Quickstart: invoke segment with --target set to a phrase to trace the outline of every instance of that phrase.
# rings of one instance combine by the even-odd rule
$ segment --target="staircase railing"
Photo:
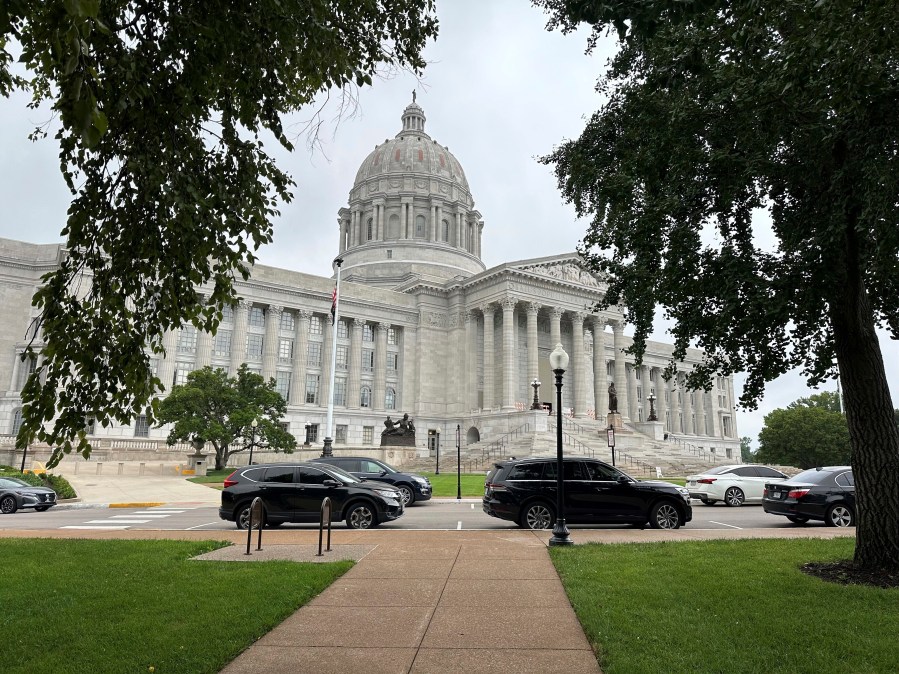
[[[530,423],[525,423],[517,428],[507,433],[481,449],[481,463],[495,459],[508,453],[504,451],[509,445],[511,441],[517,437],[530,432]]]
[[[666,440],[680,446],[694,454],[698,457],[707,462],[714,463],[718,461],[717,455],[713,452],[708,451],[684,440],[684,439],[669,433],[666,438]]]

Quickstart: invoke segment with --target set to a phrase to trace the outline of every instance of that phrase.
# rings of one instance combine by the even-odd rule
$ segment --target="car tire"
[[[809,518],[802,516],[790,516],[786,516],[789,521],[798,524],[804,524],[808,522]]]
[[[3,498],[0,502],[0,513],[5,514],[12,514],[16,512],[18,508],[17,502],[14,496],[8,495]]]
[[[347,512],[346,521],[347,526],[353,529],[368,529],[378,526],[378,521],[376,512],[372,506],[367,503],[356,503],[350,507]]]
[[[37,506],[33,509],[38,512],[43,512],[48,510],[50,506]]]
[[[403,502],[404,507],[412,505],[415,501],[415,495],[413,490],[410,486],[403,484],[396,486],[401,495]]]
[[[707,506],[713,506],[717,501],[712,499],[702,498],[700,499],[703,504]]]
[[[656,529],[676,529],[680,528],[682,521],[682,516],[676,506],[670,501],[660,501],[653,506],[650,511],[649,523],[651,528]]]
[[[533,530],[543,530],[552,528],[555,518],[555,512],[552,506],[542,501],[535,501],[526,506],[521,516],[520,527]]]
[[[742,490],[737,487],[731,487],[726,490],[724,497],[724,501],[728,507],[741,507],[745,501],[745,496]]]
[[[266,529],[267,528],[277,528],[279,527],[284,523],[279,521],[277,522],[268,522],[268,520],[265,524]]]
[[[841,503],[837,503],[828,508],[825,520],[826,525],[832,527],[848,527],[854,525],[854,514],[851,508],[845,504]]]
[[[249,527],[250,513],[252,507],[252,503],[247,503],[239,508],[235,520],[236,528],[243,530],[247,530]],[[263,508],[263,522],[264,526],[268,526],[265,520],[265,513]]]

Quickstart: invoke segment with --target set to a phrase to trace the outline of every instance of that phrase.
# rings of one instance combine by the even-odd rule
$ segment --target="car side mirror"
[[[630,480],[625,476],[623,475],[619,475],[617,479],[617,483],[620,484],[630,484]]]
[[[379,474],[380,476],[384,476],[387,475],[387,471],[385,470],[381,470]]]
[[[325,479],[322,484],[326,487],[333,488],[333,487],[337,487],[341,484],[337,481],[332,479]]]

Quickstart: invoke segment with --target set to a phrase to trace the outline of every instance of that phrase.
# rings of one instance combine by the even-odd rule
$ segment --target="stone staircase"
[[[655,440],[630,427],[616,433],[615,465],[633,476],[643,478],[656,477],[658,468],[664,476],[686,476],[729,461],[672,436],[663,441]],[[461,449],[461,471],[468,473],[486,473],[495,462],[513,457],[517,458],[547,456],[555,457],[557,440],[555,419],[551,418],[546,431],[535,431],[532,426],[525,425],[493,441],[471,444]],[[563,419],[563,451],[566,456],[586,456],[612,463],[611,449],[608,445],[605,425],[590,419]],[[440,472],[455,472],[457,468],[456,451],[441,453]],[[436,466],[435,457],[421,457],[408,469],[433,472]]]

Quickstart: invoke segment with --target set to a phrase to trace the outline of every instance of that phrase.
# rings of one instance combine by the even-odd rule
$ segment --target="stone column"
[[[212,334],[204,330],[198,330],[196,361],[196,368],[201,369],[207,366],[211,365],[212,345]]]
[[[331,379],[331,371],[333,332],[335,328],[333,324],[333,318],[329,311],[325,316],[324,322],[323,351],[321,371],[320,404],[323,407],[327,407],[329,402]]]
[[[711,409],[712,417],[712,437],[722,437],[720,400],[721,390],[718,385],[718,381],[722,378],[716,377],[715,384],[713,388]]]
[[[386,240],[385,225],[385,208],[384,203],[382,200],[377,206],[376,235],[375,240]]]
[[[705,405],[706,393],[703,389],[698,389],[695,393],[695,434],[701,436],[707,436],[706,423],[706,409]]]
[[[587,371],[585,359],[584,330],[584,320],[587,314],[583,312],[573,312],[571,316],[573,340],[572,358],[573,388],[574,414],[576,418],[586,418],[586,377]]]
[[[158,376],[164,387],[164,393],[169,393],[173,387],[176,359],[176,352],[178,340],[179,330],[174,329],[164,331],[162,342],[162,346],[164,350],[164,355],[160,362],[159,372]]]
[[[595,317],[593,321],[593,357],[595,410],[597,419],[607,416],[608,411],[608,391],[605,329],[606,319]]]
[[[564,312],[560,307],[552,307],[550,313],[550,353],[554,350],[557,344],[561,343],[561,318]]]
[[[481,258],[482,244],[482,237],[484,224],[483,221],[479,221],[477,225],[476,232],[476,254],[478,258]]]
[[[680,389],[678,381],[680,375],[676,373],[669,383],[670,401],[671,432],[680,435],[682,432],[682,427],[680,421],[680,412],[681,408],[678,399]]]
[[[298,405],[305,404],[305,383],[307,364],[308,340],[309,328],[312,311],[305,309],[297,310],[297,316],[293,359],[291,380],[290,401],[291,405]]]
[[[385,410],[386,374],[387,337],[390,324],[381,322],[377,326],[374,360],[374,380],[372,408],[376,410]]]
[[[21,358],[23,352],[16,350],[15,352],[13,365],[12,378],[10,382],[9,391],[18,391],[19,389],[18,385],[19,371],[24,364],[22,363]]]
[[[233,311],[233,329],[231,342],[230,367],[230,376],[236,376],[241,364],[245,363],[246,357],[247,325],[248,312],[251,304],[248,300],[241,300]]]
[[[683,395],[684,434],[693,435],[695,434],[693,419],[693,406],[691,398],[692,392],[686,388],[686,380]]]
[[[443,208],[442,204],[438,203],[435,207],[436,211],[436,232],[435,241],[439,241],[442,234]]]
[[[360,407],[361,363],[361,355],[362,333],[365,320],[355,318],[352,323],[350,344],[349,351],[349,370],[347,386],[347,394],[346,406],[355,409]]]
[[[650,412],[650,405],[647,397],[651,394],[650,372],[650,368],[645,362],[641,367],[642,406],[642,420],[646,422],[649,418]]]
[[[467,411],[478,409],[477,351],[476,338],[477,321],[475,313],[471,310],[465,310],[464,316],[466,335],[466,370],[467,374],[468,410],[462,410]]]
[[[527,372],[528,380],[528,384],[535,379],[539,379],[539,360],[538,337],[538,319],[539,305],[532,302],[526,304],[527,318],[527,331],[528,365]],[[550,382],[545,384],[549,386]]]
[[[484,409],[493,409],[495,405],[494,376],[494,319],[495,307],[492,305],[485,305],[482,309],[484,320],[483,357],[484,379],[483,403]]]
[[[637,399],[636,370],[635,366],[626,363],[625,367],[626,379],[629,394],[627,397],[628,407],[625,416],[630,418],[631,421],[638,421],[637,405],[638,403]]]
[[[412,199],[408,197],[404,197],[402,200],[402,221],[401,225],[402,229],[402,233],[401,238],[408,239],[412,239],[414,236],[414,232]]]
[[[624,348],[623,341],[623,335],[624,325],[622,321],[616,321],[612,323],[613,333],[614,371],[614,381],[617,393],[618,403],[618,411],[622,416],[624,421],[629,421],[629,408],[625,362],[625,355],[622,350]]]
[[[651,377],[655,383],[656,396],[655,409],[658,420],[663,423],[663,427],[667,430],[665,415],[668,406],[665,400],[665,393],[667,385],[662,376],[662,368],[652,368]]]
[[[517,300],[507,296],[501,303],[503,313],[503,410],[514,410],[517,380],[516,355],[516,348],[514,310]]]
[[[262,375],[266,382],[271,378],[275,377],[278,355],[280,322],[283,309],[281,306],[270,305],[266,311],[265,316],[265,330],[263,346],[263,360]]]

